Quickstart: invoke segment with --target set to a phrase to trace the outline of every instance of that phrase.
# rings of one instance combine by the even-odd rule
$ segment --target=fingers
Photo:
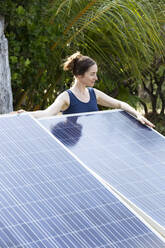
[[[149,121],[147,119],[146,123],[147,125],[153,128],[155,127],[155,125]]]
[[[17,114],[17,111],[13,111],[8,114],[12,115]]]
[[[137,118],[141,123],[145,125],[145,124],[150,127],[154,128],[156,126],[144,117],[142,116],[138,116],[138,118]]]
[[[21,109],[15,112],[18,114],[20,114],[26,112],[25,110]]]
[[[154,126],[155,128],[155,125],[145,118],[143,116],[145,124],[153,128]]]

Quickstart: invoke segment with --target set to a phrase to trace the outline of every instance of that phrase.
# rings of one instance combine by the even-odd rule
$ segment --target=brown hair
[[[77,52],[72,55],[68,57],[63,65],[64,72],[65,71],[70,71],[72,72],[74,76],[81,75],[82,75],[93,65],[97,63],[94,60],[87,56],[83,56],[80,52]]]

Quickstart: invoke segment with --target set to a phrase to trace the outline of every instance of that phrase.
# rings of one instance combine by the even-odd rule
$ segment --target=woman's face
[[[96,64],[92,65],[91,67],[89,67],[88,71],[87,71],[82,75],[78,75],[77,77],[78,81],[84,85],[85,86],[89,87],[93,87],[95,83],[95,82],[98,78],[97,77],[97,73],[98,69]]]

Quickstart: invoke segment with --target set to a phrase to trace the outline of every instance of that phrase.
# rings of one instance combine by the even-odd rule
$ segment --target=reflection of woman
[[[71,117],[67,117],[66,121],[59,122],[59,123],[54,126],[51,127],[51,131],[54,136],[61,141],[64,145],[69,146],[74,146],[79,140],[81,136],[82,132],[82,125],[78,123],[77,122],[77,116],[73,116]]]
[[[69,90],[65,91],[59,95],[51,106],[44,110],[42,110],[31,112],[32,115],[36,118],[46,117],[58,114],[61,110],[64,114],[68,114],[84,112],[97,111],[98,109],[97,103],[98,104],[106,107],[122,109],[137,117],[137,118],[141,123],[146,124],[152,127],[155,126],[145,118],[127,103],[117,100],[94,88],[93,87],[97,78],[97,73],[98,69],[95,61],[89,57],[82,55],[78,52],[67,58],[66,62],[64,64],[64,71],[68,70],[72,72],[74,76],[74,84]]]

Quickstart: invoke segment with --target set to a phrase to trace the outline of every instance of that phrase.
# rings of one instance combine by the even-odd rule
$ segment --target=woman
[[[69,90],[65,91],[59,95],[51,106],[44,110],[30,112],[32,116],[36,118],[47,117],[52,116],[58,114],[61,110],[64,114],[68,114],[84,112],[97,111],[98,109],[97,104],[103,106],[113,108],[121,109],[126,111],[133,115],[143,124],[145,124],[151,127],[155,126],[128,104],[124,102],[115,99],[111,97],[97,89],[93,88],[94,84],[97,79],[97,73],[98,69],[95,61],[89,57],[81,55],[80,52],[78,52],[68,57],[64,64],[64,71],[71,71],[74,76],[74,84]],[[21,114],[21,110],[17,112]]]

